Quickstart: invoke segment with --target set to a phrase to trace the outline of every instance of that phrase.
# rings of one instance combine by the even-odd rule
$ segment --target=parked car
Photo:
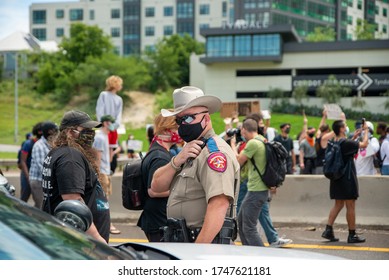
[[[100,243],[91,237],[56,218],[12,196],[4,191],[0,191],[0,260],[121,260],[171,260],[186,259],[190,260],[201,259],[234,259],[238,256],[242,259],[260,259],[264,260],[275,259],[340,259],[334,256],[316,253],[299,251],[291,249],[279,249],[263,247],[242,246],[211,244],[155,243],[126,243],[111,245]]]

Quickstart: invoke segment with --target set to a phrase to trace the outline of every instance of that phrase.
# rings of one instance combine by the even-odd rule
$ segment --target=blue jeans
[[[262,209],[259,215],[258,219],[263,229],[267,239],[268,243],[272,243],[277,241],[278,239],[278,234],[273,225],[270,215],[269,210],[269,206],[270,206],[268,201],[267,200],[265,204],[263,204]],[[247,179],[246,179],[241,182],[240,187],[237,204],[237,213],[239,213],[240,207],[245,196],[247,192]]]
[[[28,180],[24,174],[22,170],[20,176],[21,188],[20,199],[26,202],[27,202],[31,194],[31,190],[30,185]]]
[[[242,202],[238,215],[238,221],[239,233],[241,241],[243,245],[258,246],[264,246],[264,244],[257,229],[258,218],[263,206],[267,201],[269,192],[267,190],[263,191],[258,191],[254,192],[248,191]]]

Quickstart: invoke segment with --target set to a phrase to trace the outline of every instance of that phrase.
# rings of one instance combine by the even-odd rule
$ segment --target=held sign
[[[296,76],[292,77],[292,89],[301,86],[308,86],[309,90],[314,90],[320,86],[335,82],[343,86],[349,87],[354,90],[386,90],[389,86],[389,74],[369,74],[361,73],[363,74],[341,75],[335,75],[336,79],[335,81],[328,80],[328,75],[310,75]]]

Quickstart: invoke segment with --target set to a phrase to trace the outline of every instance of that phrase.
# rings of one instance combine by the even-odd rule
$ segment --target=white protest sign
[[[336,120],[340,120],[341,118],[342,110],[338,104],[324,104],[324,109],[326,110],[327,114],[327,119]]]

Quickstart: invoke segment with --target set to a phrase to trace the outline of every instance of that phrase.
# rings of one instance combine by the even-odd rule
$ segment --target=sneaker
[[[283,247],[286,245],[291,244],[293,241],[290,239],[284,238],[286,239],[282,238],[279,238],[277,241],[270,243],[270,247],[278,248]]]
[[[357,235],[358,234],[353,234],[355,235],[349,235],[348,238],[347,242],[350,243],[362,243],[366,241],[366,239]]]

